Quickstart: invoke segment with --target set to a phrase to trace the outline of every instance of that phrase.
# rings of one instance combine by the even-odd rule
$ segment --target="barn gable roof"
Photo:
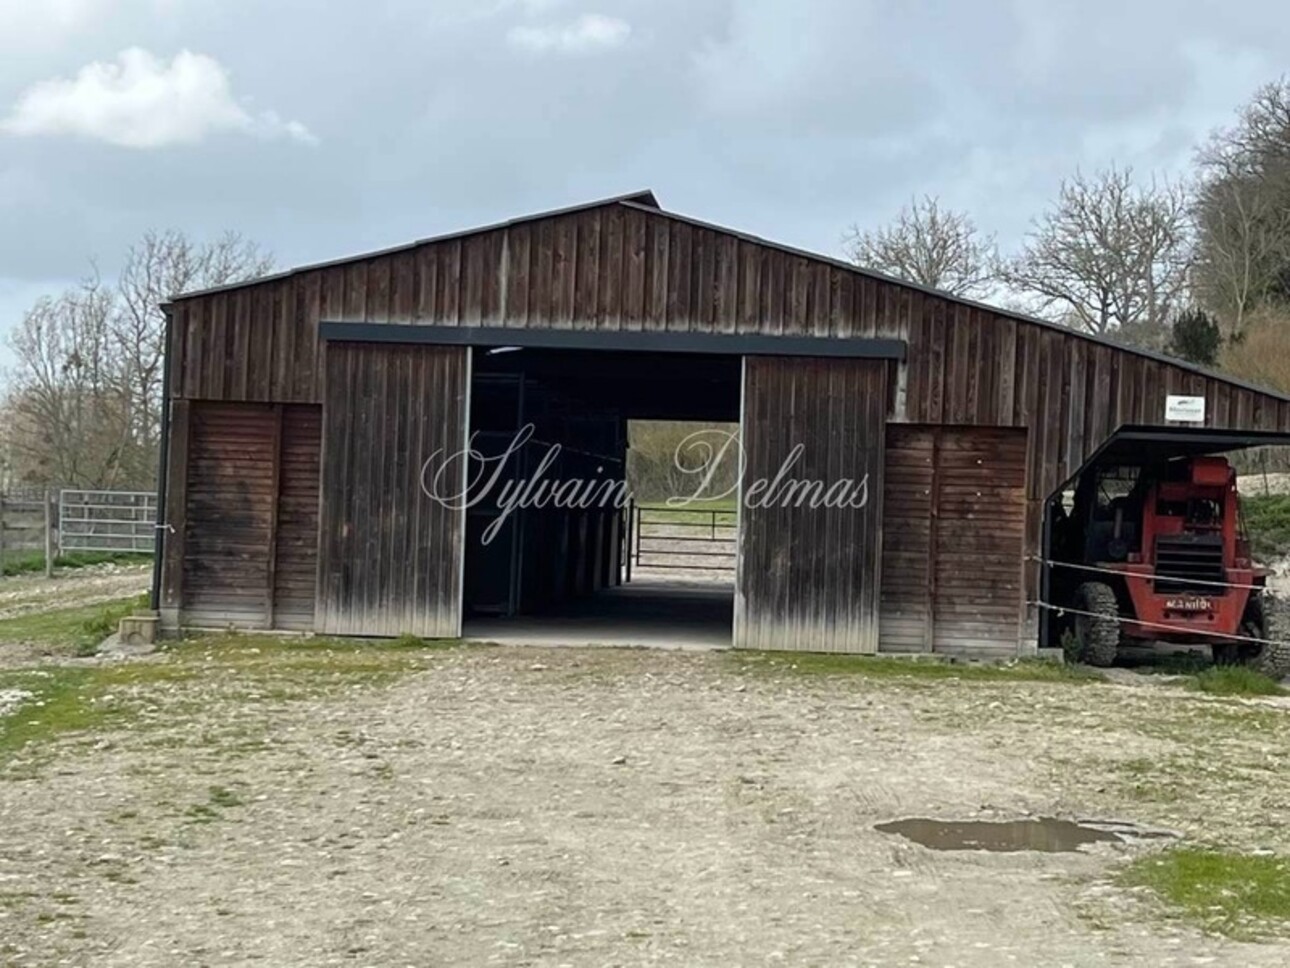
[[[646,189],[429,237],[406,244],[291,268],[254,279],[176,295],[166,306],[224,292],[253,287],[319,270],[349,265],[407,252],[423,247],[612,206],[638,211],[691,226],[894,286],[936,297],[951,303],[1060,333],[1064,336],[1107,347],[1119,353],[1145,358],[1192,372],[1237,388],[1256,392],[1289,403],[1290,395],[1159,352],[1126,345],[1109,338],[1081,332],[1043,318],[1003,308],[892,276],[842,260],[664,209],[653,192]]]

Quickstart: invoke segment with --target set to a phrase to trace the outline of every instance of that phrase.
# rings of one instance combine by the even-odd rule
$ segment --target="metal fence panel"
[[[629,529],[633,563],[635,568],[675,572],[705,573],[708,577],[717,578],[734,573],[737,548],[737,519],[735,511],[726,509],[656,507],[633,505],[629,512],[632,519]]]
[[[152,553],[154,549],[157,506],[157,495],[153,492],[63,489],[59,496],[59,553],[84,551]]]

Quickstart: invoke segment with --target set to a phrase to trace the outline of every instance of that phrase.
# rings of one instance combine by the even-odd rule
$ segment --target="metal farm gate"
[[[157,505],[156,493],[150,492],[63,489],[59,494],[59,551],[63,554],[80,551],[153,553],[154,548]]]
[[[734,578],[737,547],[737,514],[733,508],[694,508],[632,505],[628,506],[628,527],[625,535],[630,554],[626,556],[628,581],[634,570],[686,573],[699,577],[718,579]]]

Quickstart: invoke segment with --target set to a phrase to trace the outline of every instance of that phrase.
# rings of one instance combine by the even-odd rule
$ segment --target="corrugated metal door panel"
[[[313,405],[287,405],[282,407],[278,514],[275,543],[273,627],[285,630],[306,631],[314,629],[318,535],[321,428],[321,407]]]
[[[745,366],[741,431],[746,462],[741,509],[734,645],[741,648],[860,653],[876,651],[881,533],[883,432],[887,406],[887,364],[879,360],[748,357]],[[855,506],[812,505],[786,497],[789,482],[828,489],[849,480],[854,488]]]
[[[930,427],[893,425],[888,427],[884,474],[882,580],[879,638],[879,651],[908,653],[930,651],[932,621],[930,571],[933,519],[932,514],[937,431]]]
[[[1025,498],[1026,432],[1022,428],[943,428],[938,453],[936,480],[935,551],[933,562],[933,650],[941,653],[975,655],[1013,655],[1017,651],[1023,587],[1023,543],[1026,505]]]
[[[274,502],[275,412],[271,405],[226,404],[197,401],[191,405],[184,544],[182,624],[197,626],[263,628],[268,622],[267,595]]]

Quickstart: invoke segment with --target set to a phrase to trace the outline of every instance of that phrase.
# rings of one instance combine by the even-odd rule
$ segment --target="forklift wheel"
[[[1120,633],[1119,612],[1115,593],[1109,585],[1099,582],[1087,582],[1076,588],[1073,607],[1083,614],[1074,614],[1074,628],[1080,659],[1090,665],[1104,667],[1112,665],[1117,655]]]
[[[1290,643],[1269,641],[1262,644],[1244,642],[1213,647],[1214,661],[1220,665],[1242,664],[1278,682],[1290,675]],[[1253,638],[1272,640],[1276,637],[1270,614],[1265,611],[1263,598],[1251,597],[1241,624],[1241,634]]]

